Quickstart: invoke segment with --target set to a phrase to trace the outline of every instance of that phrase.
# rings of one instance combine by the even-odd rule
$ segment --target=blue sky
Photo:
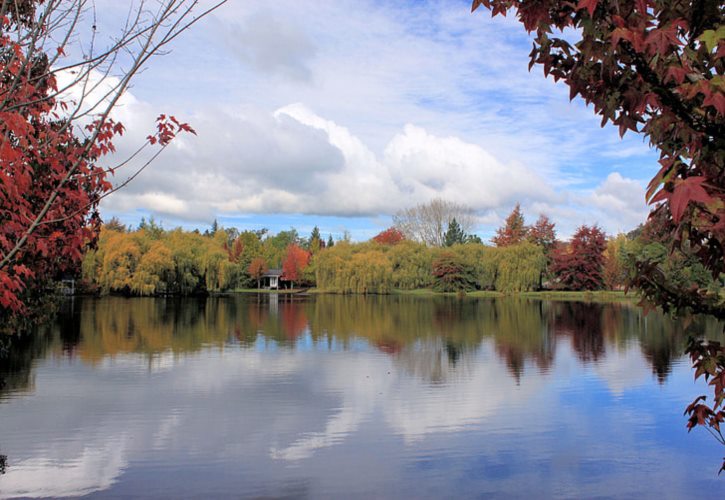
[[[656,170],[656,155],[638,135],[620,139],[614,127],[599,128],[600,119],[580,101],[569,102],[567,87],[544,78],[541,68],[527,69],[531,41],[519,23],[510,18],[491,19],[486,10],[470,14],[470,1],[395,2],[351,1],[281,2],[229,2],[177,40],[171,53],[155,59],[137,79],[117,114],[129,131],[118,144],[120,157],[134,149],[152,129],[156,115],[170,112],[193,125],[199,135],[181,137],[128,187],[103,201],[103,217],[117,216],[132,226],[151,214],[166,227],[207,228],[214,219],[239,229],[267,227],[273,232],[295,226],[304,236],[314,225],[337,238],[347,229],[355,240],[364,240],[389,226],[394,212],[438,197],[471,206],[477,213],[476,233],[488,239],[518,201],[531,223],[543,212],[555,221],[561,237],[568,237],[578,225],[599,223],[609,234],[632,229],[647,216],[643,187]],[[111,18],[116,7],[111,1],[101,9]],[[107,21],[104,35],[113,33],[113,22]]]

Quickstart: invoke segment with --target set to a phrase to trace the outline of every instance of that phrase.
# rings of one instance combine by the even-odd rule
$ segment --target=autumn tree
[[[604,284],[603,277],[604,254],[606,247],[606,234],[597,226],[591,226],[582,225],[577,229],[570,242],[567,249],[555,253],[552,269],[560,288],[568,290],[597,290],[602,288]]]
[[[550,220],[545,214],[541,214],[534,225],[530,226],[527,231],[527,239],[532,243],[542,247],[547,255],[553,247],[556,241],[556,236],[555,223]]]
[[[27,311],[28,302],[55,274],[79,267],[83,248],[97,236],[100,220],[96,210],[100,200],[135,177],[149,163],[128,161],[115,165],[101,165],[100,161],[114,150],[113,139],[124,132],[123,125],[112,120],[111,113],[133,78],[151,58],[204,15],[225,2],[219,2],[201,12],[197,1],[168,0],[152,4],[143,2],[131,5],[125,26],[106,43],[101,40],[95,25],[83,19],[92,7],[84,0],[17,0],[0,2],[0,321]],[[164,148],[179,130],[192,131],[189,126],[165,115],[160,115],[157,132],[149,136],[145,145],[159,144]],[[137,165],[127,180],[113,188],[105,176],[127,165]],[[124,67],[115,64],[123,55]]]
[[[528,231],[519,203],[517,203],[512,211],[506,219],[503,226],[496,231],[496,236],[492,238],[492,242],[499,247],[514,245],[522,242],[526,239]]]
[[[302,279],[304,272],[310,261],[310,253],[306,251],[296,244],[290,244],[287,249],[282,265],[283,272],[282,277],[292,283],[292,287],[294,287],[294,282]]]
[[[441,247],[445,245],[445,233],[451,220],[455,218],[464,232],[470,232],[473,228],[475,220],[471,208],[464,205],[436,198],[425,204],[421,204],[398,212],[393,217],[394,226],[408,239],[425,243],[430,246]]]
[[[235,263],[239,263],[244,253],[245,249],[244,239],[237,237],[230,245],[227,240],[224,243],[224,249],[226,250],[229,261]]]
[[[126,231],[126,226],[122,224],[120,220],[116,217],[112,217],[109,221],[104,222],[103,227],[111,231],[124,232]]]
[[[448,250],[438,255],[432,262],[432,273],[434,281],[434,288],[439,291],[450,292],[467,291],[475,289],[476,280],[473,267],[456,253]]]
[[[381,232],[371,239],[379,244],[388,245],[394,245],[400,242],[406,240],[404,235],[398,228],[392,227]]]
[[[626,284],[627,277],[626,260],[626,253],[628,249],[628,241],[626,235],[620,234],[614,238],[608,239],[605,254],[605,261],[602,273],[605,286],[610,290],[622,289]]]
[[[260,282],[262,277],[268,270],[266,262],[263,257],[255,257],[250,263],[248,268],[248,272],[251,277],[256,280],[258,289],[261,288]]]
[[[296,229],[292,228],[290,230],[280,231],[275,236],[267,236],[262,243],[262,253],[268,264],[274,268],[281,267],[290,245],[301,246],[303,243]]]

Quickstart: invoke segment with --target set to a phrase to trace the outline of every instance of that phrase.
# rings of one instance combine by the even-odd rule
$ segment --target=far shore
[[[626,293],[620,290],[580,291],[554,291],[550,290],[507,293],[495,291],[477,290],[465,293],[465,297],[480,298],[522,298],[546,300],[563,300],[597,302],[638,302],[639,296],[635,293]],[[302,294],[327,295],[364,295],[362,294],[343,294],[316,288],[274,289],[261,289],[252,288],[248,289],[237,289],[232,291],[220,293],[213,295],[254,294],[277,294],[281,295]],[[418,289],[414,290],[394,290],[388,294],[369,294],[371,295],[412,296],[457,296],[456,292],[441,292],[430,289]]]

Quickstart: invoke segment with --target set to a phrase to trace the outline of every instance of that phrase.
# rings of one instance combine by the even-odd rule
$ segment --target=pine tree
[[[460,244],[465,243],[467,238],[465,233],[458,223],[454,217],[449,223],[447,230],[445,234],[444,243],[447,248],[456,244]]]
[[[309,239],[308,246],[308,250],[313,254],[317,252],[324,246],[324,242],[321,239],[319,228],[316,226],[314,226]]]

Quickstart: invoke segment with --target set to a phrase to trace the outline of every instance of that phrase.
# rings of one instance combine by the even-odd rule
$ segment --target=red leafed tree
[[[77,268],[84,247],[94,241],[100,221],[96,209],[101,198],[126,184],[149,163],[141,163],[126,181],[113,188],[105,176],[131,161],[124,161],[115,167],[99,164],[103,157],[114,152],[113,139],[123,133],[124,127],[110,118],[111,112],[135,75],[151,56],[197,20],[193,15],[194,2],[168,0],[157,4],[157,12],[137,5],[139,16],[101,51],[94,26],[87,26],[87,33],[82,33],[86,3],[82,0],[55,1],[35,0],[16,0],[0,3],[0,322],[29,313],[47,280]],[[160,115],[157,133],[149,136],[146,145],[159,143],[164,148],[180,130],[193,132],[189,126],[165,115]],[[110,75],[119,52],[124,52],[128,65],[119,78],[104,82],[104,75]],[[64,74],[62,87],[56,76]],[[92,93],[102,87],[101,97]]]
[[[432,263],[432,273],[434,280],[434,288],[439,291],[448,292],[469,291],[475,289],[476,280],[474,271],[470,264],[466,263],[459,255],[449,251],[444,251]]]
[[[241,238],[237,237],[232,244],[227,243],[223,244],[227,252],[229,261],[235,263],[239,263],[242,256],[244,252],[245,245]]]
[[[292,287],[294,287],[294,282],[298,282],[302,279],[303,273],[309,263],[310,257],[310,253],[295,244],[291,244],[287,248],[286,254],[282,264],[282,269],[283,271],[282,278],[292,282]]]
[[[610,121],[623,134],[628,131],[643,133],[660,153],[660,168],[649,184],[647,198],[667,220],[666,228],[677,249],[695,256],[717,279],[725,270],[725,81],[723,77],[725,70],[725,11],[720,0],[660,1],[656,0],[473,0],[472,10],[483,6],[496,15],[513,11],[528,32],[534,32],[534,46],[530,56],[530,66],[541,65],[546,74],[569,85],[571,99],[579,95],[602,117],[602,125]],[[677,310],[680,296],[685,292],[698,299],[688,302],[687,310],[725,316],[725,307],[718,297],[701,290],[696,294],[677,289],[675,284],[660,279],[662,274],[656,263],[643,262],[635,286],[648,289],[647,295],[657,304]]]
[[[520,243],[527,238],[528,229],[525,225],[524,217],[521,211],[520,204],[517,203],[513,210],[506,219],[503,227],[497,229],[496,236],[492,238],[493,243],[499,247],[509,246]]]
[[[404,234],[396,228],[392,227],[381,232],[372,239],[379,244],[388,245],[394,245],[400,242],[405,240]]]
[[[527,237],[529,241],[544,248],[545,252],[548,253],[553,247],[556,241],[556,237],[555,224],[545,214],[541,214],[534,225],[529,227],[527,233]]]
[[[606,248],[606,234],[596,226],[591,227],[583,225],[577,229],[568,247],[555,252],[552,270],[560,288],[568,290],[597,290],[602,288],[604,283],[602,274],[605,257],[604,252]]]
[[[268,271],[268,267],[266,262],[263,257],[257,257],[252,259],[248,267],[248,272],[251,277],[257,281],[257,288],[260,289],[260,282],[263,275]]]

